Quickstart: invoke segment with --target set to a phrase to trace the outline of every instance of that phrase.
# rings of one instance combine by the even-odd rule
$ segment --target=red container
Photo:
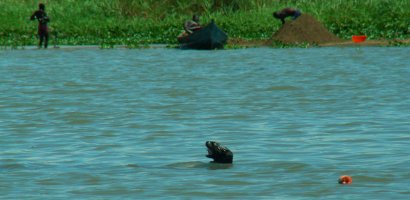
[[[352,41],[356,43],[364,42],[366,40],[367,36],[363,35],[353,35],[352,37]]]

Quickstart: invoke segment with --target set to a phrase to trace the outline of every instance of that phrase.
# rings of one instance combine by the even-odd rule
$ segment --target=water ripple
[[[3,199],[110,199],[115,198],[194,199],[310,199],[314,198],[333,199],[405,199],[408,195],[409,163],[410,98],[408,58],[410,48],[383,48],[362,47],[352,48],[269,49],[265,48],[216,51],[183,51],[172,49],[121,49],[105,50],[87,49],[4,51],[0,52],[0,186]],[[217,140],[234,151],[234,163],[230,165],[210,163],[204,144],[205,140]],[[345,187],[337,183],[337,178],[344,173],[353,176],[353,184]]]

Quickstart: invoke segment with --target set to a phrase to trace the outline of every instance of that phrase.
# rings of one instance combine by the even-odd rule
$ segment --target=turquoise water
[[[172,49],[115,50],[81,49],[17,50],[0,52],[0,199],[278,199],[408,199],[410,195],[409,185],[410,175],[410,48],[350,47],[346,48],[274,49],[265,48],[213,51],[184,51]],[[234,152],[234,165],[210,164],[204,144],[208,140],[219,141]],[[353,177],[353,185],[337,185],[338,176],[346,174]]]

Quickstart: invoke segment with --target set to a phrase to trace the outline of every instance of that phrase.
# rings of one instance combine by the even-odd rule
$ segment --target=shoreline
[[[410,47],[410,39],[399,40],[399,39],[383,39],[379,40],[367,40],[360,43],[356,43],[350,40],[344,40],[341,42],[333,42],[318,44],[283,44],[290,48],[295,48],[304,47],[308,48],[317,47],[370,47],[392,47],[397,46]],[[178,48],[178,44],[147,44],[136,47],[132,47],[125,45],[113,45],[109,46],[101,45],[50,45],[47,49],[148,49],[171,48]],[[272,41],[270,39],[264,40],[251,40],[239,39],[233,38],[235,39],[229,39],[225,47],[225,49],[252,48],[259,48],[263,47],[270,48],[282,48],[284,47],[272,45]],[[34,45],[30,45],[26,46],[0,46],[0,50],[28,50],[41,49]]]
[[[410,39],[380,39],[378,40],[367,40],[363,42],[357,43],[354,42],[350,40],[344,40],[340,42],[332,42],[317,44],[303,44],[303,46],[310,47],[334,47],[363,46],[386,47],[396,46],[401,45],[406,46],[410,46]],[[272,45],[273,40],[272,42],[270,39],[264,40],[251,40],[235,39],[231,39],[228,41],[228,45],[230,45],[242,47],[246,48],[255,47],[262,47],[279,48],[274,45]],[[283,44],[285,45],[289,45],[289,47],[299,47],[298,44]]]
[[[357,43],[354,42],[350,40],[342,41],[343,42],[327,43],[321,44],[318,46],[324,46],[322,47],[331,46],[377,46],[384,47],[401,45],[408,46],[410,45],[410,39],[406,39],[402,40],[396,39],[386,40],[388,39],[383,39],[381,40],[367,40],[363,42]]]
[[[152,44],[148,45],[142,45],[138,47],[132,47],[125,45],[114,45],[107,47],[109,46],[101,45],[60,45],[54,46],[56,45],[51,45],[46,49],[50,50],[67,49],[73,50],[80,49],[154,49],[167,48],[171,45],[165,44]],[[26,46],[0,46],[0,51],[3,50],[44,50],[44,48],[38,48],[38,46],[34,45],[28,45]]]

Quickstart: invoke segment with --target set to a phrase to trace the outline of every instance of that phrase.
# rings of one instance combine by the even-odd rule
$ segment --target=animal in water
[[[207,148],[208,153],[205,157],[212,158],[214,163],[228,163],[228,164],[233,162],[233,152],[226,147],[223,146],[217,142],[213,141],[206,141],[205,145]]]

